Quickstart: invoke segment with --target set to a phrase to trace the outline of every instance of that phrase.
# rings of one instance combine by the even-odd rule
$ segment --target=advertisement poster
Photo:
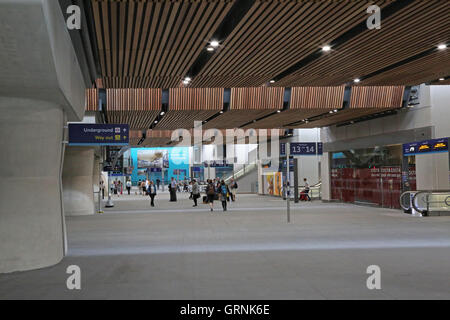
[[[274,175],[273,173],[271,174],[267,174],[265,177],[265,183],[264,188],[265,186],[264,194],[273,195],[274,195]]]
[[[161,167],[167,168],[169,163],[168,158],[168,150],[141,149],[137,153],[138,165],[138,169],[151,168],[163,168]]]
[[[274,176],[274,195],[277,196],[282,196],[282,189],[283,185],[282,180],[282,173],[280,172],[276,172]]]
[[[140,180],[148,178],[154,181],[158,179],[167,184],[172,177],[181,180],[189,176],[189,147],[170,147],[166,148],[132,148],[131,151],[132,165],[134,168],[131,178],[134,185]],[[163,168],[164,174],[162,171]]]

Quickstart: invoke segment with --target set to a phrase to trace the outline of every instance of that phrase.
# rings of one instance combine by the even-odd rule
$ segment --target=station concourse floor
[[[211,213],[208,206],[200,203],[198,208],[192,208],[192,202],[185,193],[178,194],[178,203],[168,202],[168,193],[160,193],[156,199],[156,207],[151,209],[149,198],[137,195],[113,197],[115,207],[105,209],[105,213],[88,216],[66,217],[69,253],[58,265],[38,270],[0,275],[0,299],[243,299],[450,299],[450,217],[413,217],[400,211],[337,203],[324,203],[317,201],[307,203],[291,204],[292,223],[286,223],[286,202],[274,197],[251,195],[238,195],[237,202],[229,205],[229,211],[223,214],[219,202],[215,202],[215,211]],[[81,290],[68,290],[66,286],[67,275],[66,270],[69,265],[78,265],[81,269]],[[365,284],[369,275],[365,272],[369,265],[378,265],[381,269],[381,290],[369,290]]]

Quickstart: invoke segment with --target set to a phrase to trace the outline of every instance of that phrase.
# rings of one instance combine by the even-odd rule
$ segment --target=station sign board
[[[124,176],[127,177],[132,175],[128,174],[127,174],[120,171],[110,171],[112,172],[108,172],[108,175],[112,177],[120,177]]]
[[[211,161],[207,161],[203,162],[203,166],[206,167],[216,168],[217,167],[232,167],[233,165],[228,163],[226,160],[213,160]]]
[[[439,139],[433,139],[416,142],[411,143],[403,144],[403,155],[406,156],[416,155],[428,153],[444,152],[448,152],[449,148],[448,146],[449,138],[443,138]]]
[[[129,124],[97,124],[77,123],[69,124],[69,145],[76,146],[125,146],[129,145]]]
[[[322,155],[322,143],[310,142],[294,142],[290,143],[290,155],[294,156],[309,155]],[[286,153],[286,143],[281,143],[280,146],[280,155],[285,157]]]

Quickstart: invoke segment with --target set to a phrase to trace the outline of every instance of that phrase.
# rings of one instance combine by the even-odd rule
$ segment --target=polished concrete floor
[[[280,199],[251,195],[240,195],[237,202],[230,204],[229,212],[223,213],[218,202],[213,214],[204,203],[194,209],[186,194],[179,194],[177,203],[169,202],[167,194],[159,194],[155,208],[150,208],[148,197],[133,195],[114,198],[115,206],[101,215],[74,217],[67,217],[69,254],[59,265],[39,270],[0,275],[0,299],[279,299],[450,299],[450,217],[413,217],[400,211],[342,204],[324,204],[318,201],[307,203],[292,204],[292,223],[286,223],[286,203]],[[76,292],[66,289],[66,268],[71,265],[78,265],[81,269],[82,288]],[[369,265],[378,265],[381,269],[381,290],[369,290],[365,284],[369,275],[365,272]]]

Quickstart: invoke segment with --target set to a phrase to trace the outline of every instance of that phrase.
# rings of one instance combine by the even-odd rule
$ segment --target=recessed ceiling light
[[[191,78],[189,77],[185,77],[185,79],[184,80],[189,82],[190,80],[191,82]]]
[[[438,44],[438,49],[441,50],[443,50],[447,48],[447,45],[445,44],[440,44],[439,46]]]
[[[334,111],[335,113],[339,111],[337,110],[336,108]]]
[[[155,120],[154,124],[155,122],[155,124],[159,122],[156,120]]]
[[[277,110],[277,113],[281,113],[281,110]]]
[[[213,47],[214,48],[219,46],[219,42],[215,40],[212,40],[210,43],[211,47]]]
[[[268,82],[272,83],[275,83],[275,80],[271,80]]]
[[[439,78],[439,81],[444,81],[446,79],[444,78]]]
[[[207,51],[211,51],[210,52],[214,51],[214,48],[210,46],[208,48],[207,46]]]
[[[325,45],[327,46],[322,47],[322,51],[326,52],[331,51],[331,47],[329,45]]]
[[[360,83],[358,82],[362,81],[358,78],[357,78],[353,80],[355,84],[356,83]]]
[[[330,114],[334,113],[332,112],[334,111],[329,111]]]
[[[183,80],[183,84],[185,85],[189,84],[189,81],[187,80]]]
[[[165,114],[164,110],[163,112],[160,113],[161,116]]]
[[[220,114],[223,114],[225,112],[221,111],[220,110]]]

